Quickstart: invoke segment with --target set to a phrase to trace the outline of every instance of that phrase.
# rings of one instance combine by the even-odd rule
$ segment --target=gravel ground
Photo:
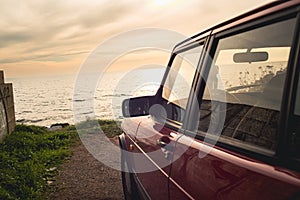
[[[96,199],[107,200],[124,199],[122,187],[121,176],[121,172],[110,168],[104,165],[93,157],[85,148],[79,140],[72,148],[72,154],[71,158],[62,165],[57,176],[52,184],[52,192],[49,196],[49,200],[73,200],[77,199],[83,200],[87,199],[87,200],[91,199],[96,200]]]

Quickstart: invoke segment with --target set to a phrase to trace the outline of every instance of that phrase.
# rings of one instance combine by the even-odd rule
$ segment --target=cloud
[[[2,62],[20,62],[24,57],[25,61],[35,56],[25,54],[38,54],[42,51],[54,51],[58,54],[57,50],[62,50],[61,55],[66,55],[63,50],[78,49],[76,46],[81,46],[84,48],[92,48],[86,43],[91,43],[90,40],[94,40],[96,34],[100,37],[104,35],[105,31],[99,32],[99,29],[126,17],[134,9],[135,5],[126,3],[121,1],[116,5],[108,1],[99,1],[92,5],[82,1],[59,1],[55,0],[51,1],[42,1],[31,0],[27,1],[17,1],[5,2],[0,8],[0,24],[3,30],[0,34],[0,52],[2,56],[0,56]],[[18,52],[23,54],[14,58],[1,58],[3,56],[12,57],[12,55],[6,55],[5,51],[12,51],[8,48],[13,48],[18,47]]]
[[[89,51],[77,51],[79,52],[63,53],[56,53],[42,54],[36,55],[38,54],[29,55],[25,57],[16,57],[0,59],[0,63],[7,63],[5,64],[11,63],[15,63],[23,61],[42,61],[49,62],[47,61],[56,62],[60,62],[64,61],[69,60],[73,57],[78,55],[87,54],[91,52]]]
[[[53,0],[49,1],[31,0],[11,0],[9,1],[1,1],[0,12],[0,66],[9,62],[9,66],[22,66],[22,62],[33,61],[59,63],[62,67],[64,61],[81,57],[94,49],[97,45],[116,34],[138,28],[153,27],[174,30],[186,35],[190,35],[216,23],[226,19],[246,8],[253,7],[254,5],[263,4],[264,0],[257,0],[235,3],[230,3],[218,0],[204,1],[195,0],[187,1],[174,0],[168,4],[161,6],[155,5],[153,0],[134,0],[130,1],[126,0],[113,1],[107,0],[90,0],[86,1],[82,0]],[[117,43],[115,47],[111,47],[110,51],[114,51],[114,48],[118,48]]]
[[[26,32],[19,31],[15,32],[7,32],[3,31],[5,32],[0,32],[0,48],[2,48],[8,46],[12,44],[20,43],[24,42],[29,41],[34,38],[34,34],[31,33],[26,31]]]

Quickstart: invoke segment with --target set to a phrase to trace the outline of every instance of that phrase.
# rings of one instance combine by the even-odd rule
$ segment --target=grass
[[[51,180],[56,173],[57,166],[62,163],[64,159],[70,155],[70,147],[72,139],[76,137],[75,131],[67,131],[63,130],[54,132],[50,132],[42,127],[21,125],[17,125],[14,132],[6,137],[0,145],[0,199],[43,199],[48,185],[48,181]]]
[[[83,122],[76,125],[76,127],[79,131],[79,134],[88,134],[97,133],[100,131],[99,127],[104,132],[107,137],[112,138],[120,134],[121,134],[120,126],[120,122],[118,120],[117,122],[112,120],[90,120]]]
[[[14,132],[6,137],[2,143],[0,143],[0,199],[46,199],[47,192],[49,192],[49,182],[52,181],[57,173],[57,167],[67,158],[71,155],[70,147],[73,141],[78,139],[76,130],[74,125],[52,132],[43,127],[23,125],[17,125]],[[121,133],[117,123],[111,120],[101,120],[97,121],[87,121],[75,126],[82,129],[93,130],[95,122],[99,122],[102,129],[108,137],[113,137]]]

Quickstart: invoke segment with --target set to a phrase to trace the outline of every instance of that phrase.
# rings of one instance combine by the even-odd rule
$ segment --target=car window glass
[[[174,120],[181,122],[183,120],[184,112],[186,108],[189,95],[196,70],[197,66],[203,46],[201,45],[182,52],[178,53],[174,59],[163,88],[163,92],[162,97],[166,101],[167,118]]]
[[[277,130],[279,126],[279,116],[287,65],[292,42],[295,19],[290,19],[284,21],[247,31],[225,38],[219,40],[207,80],[205,89],[200,107],[199,134],[205,135],[207,133],[213,135],[217,135],[221,134],[221,140],[236,146],[248,148],[252,150],[263,149],[274,151],[276,144]]]

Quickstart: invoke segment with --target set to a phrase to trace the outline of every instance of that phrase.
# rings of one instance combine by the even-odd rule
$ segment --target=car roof
[[[226,21],[218,24],[196,34],[179,43],[174,47],[174,51],[183,47],[188,46],[192,43],[199,39],[209,35],[211,34],[215,34],[219,32],[247,22],[263,17],[282,10],[290,8],[294,6],[299,6],[300,4],[300,0],[291,0],[289,1],[275,1],[262,6],[245,13],[233,18]]]

